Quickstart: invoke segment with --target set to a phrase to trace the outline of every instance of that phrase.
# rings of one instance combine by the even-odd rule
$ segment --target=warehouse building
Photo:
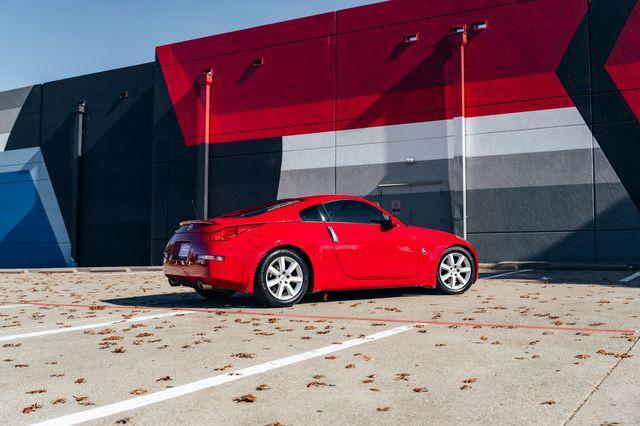
[[[369,197],[411,224],[455,232],[476,244],[482,261],[521,260],[572,261],[640,261],[640,32],[640,8],[635,0],[446,0],[396,0],[157,47],[155,62],[0,93],[0,267],[134,265],[159,264],[164,246],[181,219],[209,217],[245,206],[281,198],[318,193],[350,193]]]

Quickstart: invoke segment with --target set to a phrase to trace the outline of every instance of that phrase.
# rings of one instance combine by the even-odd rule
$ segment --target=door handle
[[[335,243],[339,242],[338,236],[337,235],[334,230],[331,226],[327,226],[327,229],[332,240]]]

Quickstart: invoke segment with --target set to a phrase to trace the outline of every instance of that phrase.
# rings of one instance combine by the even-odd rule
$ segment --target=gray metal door
[[[451,212],[449,207],[448,192],[444,191],[443,182],[429,182],[427,183],[385,184],[379,186],[379,198],[381,206],[407,224],[450,232],[453,230]]]

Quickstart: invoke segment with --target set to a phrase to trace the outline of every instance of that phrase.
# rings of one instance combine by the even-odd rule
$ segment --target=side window
[[[300,217],[301,221],[306,222],[322,222],[322,217],[319,208],[318,204],[313,206],[309,207],[300,211]]]
[[[360,223],[364,224],[377,223],[384,219],[383,213],[379,210],[368,204],[353,200],[342,200],[325,204],[325,207],[329,215],[329,220],[332,222],[337,222]]]

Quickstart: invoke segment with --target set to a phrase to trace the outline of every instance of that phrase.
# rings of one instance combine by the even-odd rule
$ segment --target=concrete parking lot
[[[73,424],[83,422],[98,424],[318,424],[425,423],[640,424],[640,345],[640,276],[632,271],[555,271],[527,270],[511,272],[487,271],[468,293],[454,298],[423,289],[410,289],[309,295],[300,305],[285,309],[265,309],[246,296],[236,295],[223,305],[204,300],[190,290],[170,288],[160,272],[98,273],[0,273],[0,412],[4,424]]]

